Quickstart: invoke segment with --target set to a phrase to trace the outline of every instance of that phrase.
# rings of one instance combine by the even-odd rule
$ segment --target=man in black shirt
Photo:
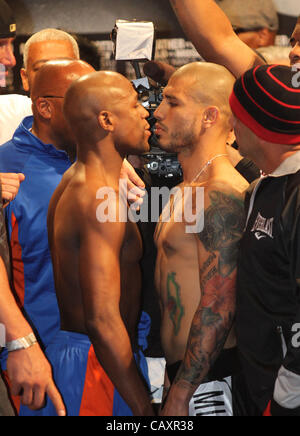
[[[248,384],[256,411],[252,414],[271,416],[270,415],[300,416],[300,344],[299,340],[300,320],[300,126],[299,86],[297,82],[298,72],[288,67],[278,66],[261,66],[248,71],[237,81],[230,99],[231,107],[235,117],[235,131],[241,155],[251,158],[266,175],[253,184],[246,201],[246,228],[241,242],[238,268],[237,329],[238,343]]]

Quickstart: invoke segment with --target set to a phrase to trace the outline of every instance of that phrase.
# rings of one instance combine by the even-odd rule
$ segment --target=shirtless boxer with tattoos
[[[162,149],[178,153],[178,158],[183,168],[184,180],[179,187],[182,195],[171,196],[167,207],[171,213],[171,222],[159,222],[155,234],[158,251],[156,270],[156,284],[161,303],[162,317],[161,337],[167,363],[166,383],[172,382],[161,414],[176,416],[189,414],[222,416],[233,414],[231,394],[231,377],[238,369],[233,326],[235,311],[235,297],[237,250],[244,223],[243,194],[248,184],[234,168],[226,155],[226,141],[232,126],[232,116],[229,105],[229,98],[235,79],[228,70],[215,64],[193,63],[180,68],[170,79],[165,89],[163,102],[154,114],[157,119],[156,133]],[[177,222],[174,218],[190,200],[193,212],[199,216],[203,211],[197,204],[197,188],[203,188],[204,208],[204,228],[199,227],[194,233],[187,233],[187,221]],[[188,186],[192,189],[190,199],[184,191]],[[194,394],[194,402],[190,402]]]

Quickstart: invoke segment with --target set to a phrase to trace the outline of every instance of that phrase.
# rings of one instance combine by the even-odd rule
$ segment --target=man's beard
[[[186,149],[190,148],[196,143],[196,139],[195,128],[196,121],[194,120],[190,125],[189,127],[186,127],[182,130],[178,130],[175,132],[171,133],[169,143],[165,146],[162,148],[166,151],[178,153],[183,150]]]

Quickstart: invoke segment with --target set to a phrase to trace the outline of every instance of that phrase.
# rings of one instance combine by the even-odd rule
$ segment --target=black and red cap
[[[16,33],[16,22],[13,15],[11,8],[8,5],[4,0],[0,0],[0,39],[9,38],[15,37]]]
[[[290,145],[300,144],[300,90],[299,71],[289,67],[280,65],[264,65],[252,69],[248,71],[236,81],[233,91],[230,98],[230,103],[232,111],[236,117],[259,137],[267,142]]]

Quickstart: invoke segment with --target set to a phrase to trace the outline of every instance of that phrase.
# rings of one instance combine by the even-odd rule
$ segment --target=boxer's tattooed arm
[[[245,220],[243,204],[243,201],[231,195],[228,195],[218,191],[214,191],[209,194],[210,200],[210,205],[205,211],[205,225],[203,230],[198,236],[206,251],[212,255],[218,253],[218,273],[223,277],[228,277],[235,268],[237,258],[238,246]]]
[[[244,225],[244,216],[243,201],[237,196],[229,195],[219,191],[212,191],[209,195],[209,201],[205,211],[205,226],[203,231],[197,235],[200,279],[201,289],[201,301],[193,319],[184,360],[174,383],[193,392],[208,373],[222,350],[233,324],[235,312],[236,270],[238,247]]]

